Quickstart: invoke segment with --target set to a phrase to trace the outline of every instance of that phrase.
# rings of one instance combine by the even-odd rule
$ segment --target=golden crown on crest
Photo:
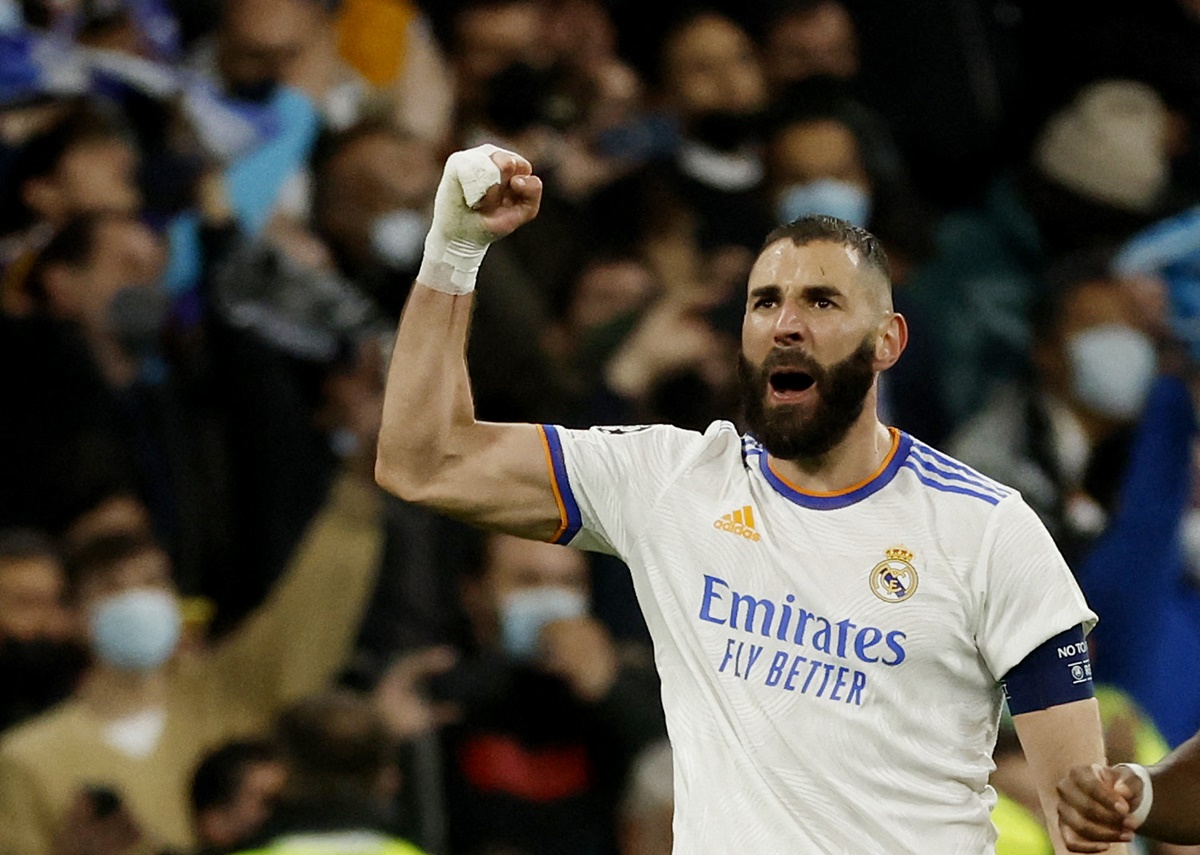
[[[910,563],[914,557],[914,553],[907,549],[901,546],[886,549],[886,555],[889,559],[901,561],[906,563]]]

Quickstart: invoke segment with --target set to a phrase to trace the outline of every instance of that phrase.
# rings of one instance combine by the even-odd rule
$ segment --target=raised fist
[[[433,222],[425,243],[425,254],[418,280],[429,287],[457,294],[466,293],[473,289],[476,275],[487,247],[493,241],[510,233],[537,215],[543,189],[540,179],[533,174],[531,164],[519,155],[490,145],[453,153],[448,159],[436,194]]]

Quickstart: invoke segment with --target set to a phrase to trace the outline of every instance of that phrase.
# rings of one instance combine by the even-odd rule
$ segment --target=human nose
[[[807,335],[807,329],[804,316],[798,305],[792,301],[783,301],[776,316],[773,334],[776,344],[782,346],[796,345],[804,341]]]

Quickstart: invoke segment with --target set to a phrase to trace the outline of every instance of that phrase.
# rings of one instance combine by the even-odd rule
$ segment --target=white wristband
[[[417,278],[420,283],[436,290],[459,295],[474,291],[477,273],[488,246],[496,238],[483,225],[482,215],[472,209],[491,187],[500,182],[502,174],[490,155],[504,150],[488,143],[465,151],[455,152],[447,160],[436,195],[432,225],[426,239],[423,259]]]
[[[1132,812],[1130,816],[1135,828],[1145,822],[1150,812],[1153,800],[1153,789],[1152,780],[1148,770],[1138,763],[1122,763],[1117,765],[1127,768],[1136,774],[1143,784],[1143,792],[1137,809]]]

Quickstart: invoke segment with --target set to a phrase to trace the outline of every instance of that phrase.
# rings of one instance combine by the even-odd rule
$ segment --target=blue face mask
[[[151,671],[166,662],[174,651],[180,638],[182,620],[175,595],[163,590],[150,588],[138,588],[105,598],[92,608],[89,617],[89,628],[93,651],[100,660],[120,670],[133,671]]]
[[[500,621],[503,648],[508,655],[516,659],[531,660],[537,657],[540,633],[545,626],[553,621],[580,617],[587,613],[588,605],[587,598],[583,593],[550,586],[543,586],[519,591],[506,597],[500,605]]]
[[[865,228],[871,214],[871,199],[858,185],[835,179],[819,179],[807,183],[790,185],[780,194],[777,209],[779,222],[788,223],[804,216],[815,215],[828,215],[847,221],[856,226]]]

